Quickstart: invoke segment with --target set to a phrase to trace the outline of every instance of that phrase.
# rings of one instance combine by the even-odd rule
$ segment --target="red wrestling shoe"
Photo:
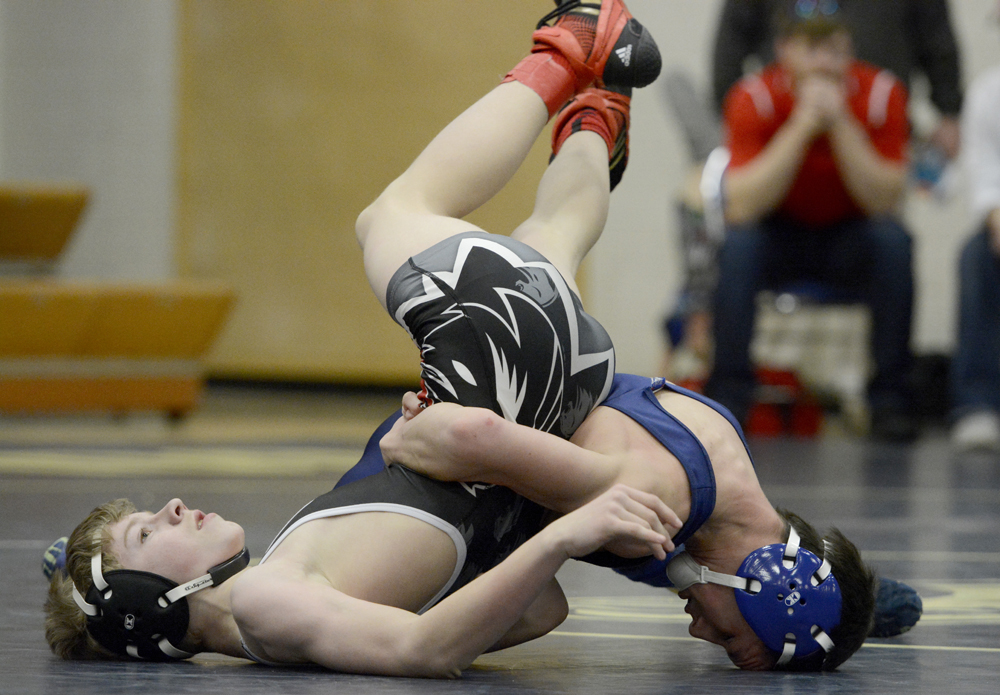
[[[564,57],[575,74],[577,91],[593,84],[628,96],[631,89],[643,87],[653,82],[661,71],[661,58],[656,43],[646,28],[631,16],[622,0],[604,0],[600,2],[587,2],[579,0],[557,0],[557,8],[540,21],[533,36],[535,43],[534,51],[555,50]]]
[[[620,181],[628,161],[628,135],[630,116],[630,98],[619,93],[596,87],[590,87],[577,94],[564,105],[556,115],[552,130],[552,154],[549,161],[555,158],[566,139],[574,133],[585,130],[597,133],[605,140],[609,153],[610,188],[614,189]]]

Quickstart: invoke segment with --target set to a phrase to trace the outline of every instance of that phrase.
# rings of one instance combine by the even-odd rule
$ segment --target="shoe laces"
[[[581,0],[568,0],[560,4],[552,11],[543,17],[536,26],[536,29],[540,29],[551,21],[560,17],[584,5]],[[595,3],[588,3],[592,7]]]

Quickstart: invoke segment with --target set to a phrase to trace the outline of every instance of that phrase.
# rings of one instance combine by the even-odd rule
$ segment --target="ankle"
[[[608,147],[609,157],[614,153],[616,145],[629,126],[629,111],[630,99],[626,96],[605,90],[592,87],[574,96],[558,112],[552,134],[552,155],[557,155],[563,144],[573,133],[583,130],[597,133],[603,138]]]
[[[516,65],[505,77],[502,82],[518,81],[535,91],[545,104],[550,118],[576,92],[576,82],[573,71],[568,62],[562,55],[554,51],[533,51]]]
[[[556,116],[552,133],[552,153],[550,160],[555,158],[568,138],[575,133],[585,131],[596,133],[603,139],[608,149],[610,177],[610,186],[612,191],[619,182],[627,164],[628,154],[628,136],[630,105],[630,97],[615,92],[595,87],[591,87],[576,95],[566,103]]]

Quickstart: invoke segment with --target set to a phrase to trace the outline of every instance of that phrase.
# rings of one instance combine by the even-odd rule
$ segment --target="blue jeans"
[[[780,217],[771,217],[759,222],[729,227],[719,258],[719,280],[714,299],[714,326],[715,358],[713,371],[706,386],[706,394],[729,408],[743,422],[753,399],[755,380],[750,355],[756,308],[756,295],[763,290],[777,290],[802,281],[818,282],[869,306],[872,320],[871,347],[875,373],[867,388],[871,408],[907,408],[912,401],[910,393],[911,352],[910,343],[913,297],[912,238],[897,219],[885,216],[851,220],[820,229],[806,227]]]
[[[990,248],[986,226],[967,242],[961,254],[959,266],[960,291],[959,298],[959,323],[956,349],[952,366],[952,415],[956,418],[975,410],[990,409],[1000,412],[1000,258]]]

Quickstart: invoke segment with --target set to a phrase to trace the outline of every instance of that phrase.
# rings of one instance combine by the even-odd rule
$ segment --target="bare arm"
[[[904,165],[885,159],[874,147],[862,127],[850,113],[845,110],[830,129],[830,140],[837,167],[852,198],[867,215],[889,212],[896,206],[904,190],[906,173]]]
[[[628,457],[608,455],[583,448],[553,435],[510,422],[486,409],[439,403],[424,410],[413,392],[404,395],[403,416],[382,439],[380,445],[385,463],[398,463],[440,480],[487,482],[508,487],[524,497],[555,511],[567,513],[584,505],[614,485],[621,484],[647,492],[657,492],[655,468],[647,465],[630,465]],[[671,538],[682,526],[682,519],[657,496],[657,518],[651,519],[653,529]],[[641,557],[649,554],[649,547],[620,538],[604,548],[623,557]],[[669,552],[675,548],[669,539],[664,548]]]
[[[547,586],[526,611],[498,642],[486,650],[492,652],[512,647],[543,636],[560,625],[565,619],[568,613],[568,602],[561,587],[556,579],[552,579]]]
[[[385,463],[398,463],[439,480],[474,481],[503,485],[547,508],[566,513],[593,499],[620,479],[620,460],[584,449],[553,435],[512,423],[486,409],[439,402],[422,411],[407,406],[413,399],[408,393],[404,403],[404,415],[383,438],[380,445]]]
[[[661,503],[654,496],[617,485],[595,501],[549,525],[502,562],[421,615],[353,598],[319,581],[291,578],[265,564],[246,573],[232,589],[232,610],[242,632],[259,644],[270,659],[285,662],[311,662],[339,671],[396,676],[455,677],[480,654],[499,644],[541,595],[551,591],[555,573],[568,558],[584,555],[611,541],[627,537],[657,548],[660,556],[668,539],[650,528],[649,519]]]
[[[810,98],[808,90],[798,102],[791,116],[779,129],[763,149],[752,161],[738,168],[727,170],[725,177],[725,214],[728,222],[738,224],[759,220],[777,209],[787,195],[796,178],[812,142],[828,126],[816,98]]]
[[[743,223],[759,219],[776,209],[786,197],[815,138],[824,133],[828,136],[839,172],[851,197],[867,215],[889,212],[897,204],[905,186],[906,166],[882,157],[846,105],[844,86],[840,81],[821,76],[811,76],[803,79],[796,92],[796,106],[791,116],[754,160],[744,166],[726,172],[726,218],[732,223]]]

